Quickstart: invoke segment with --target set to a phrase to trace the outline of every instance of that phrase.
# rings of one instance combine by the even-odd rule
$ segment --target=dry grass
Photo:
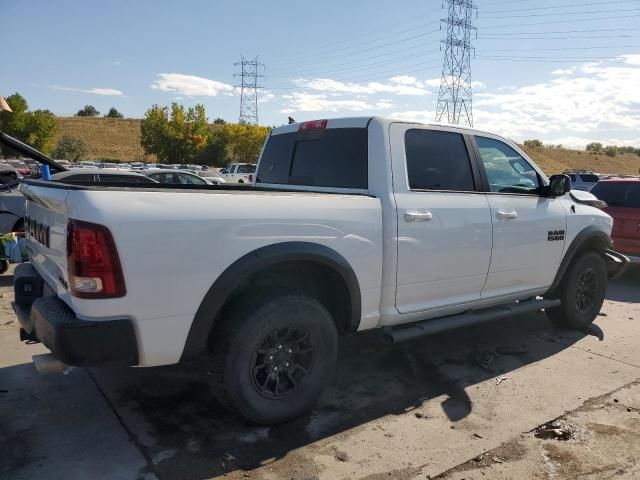
[[[69,135],[83,139],[89,145],[90,159],[107,158],[129,161],[155,161],[155,156],[145,156],[139,141],[140,119],[116,119],[65,117],[57,117],[58,127],[58,136]],[[540,147],[524,149],[548,175],[568,170],[584,169],[602,173],[619,174],[631,174],[638,175],[640,171],[640,156],[633,154],[618,155],[614,157],[609,157],[602,153],[598,154],[576,150]]]
[[[578,150],[562,149],[558,149],[543,147],[537,147],[533,148],[524,148],[525,152],[539,165],[546,174],[560,173],[566,170],[574,171],[577,170],[587,170],[599,173],[612,174],[625,174],[638,175],[640,172],[640,156],[631,153],[619,154],[614,157],[610,157],[602,153],[596,153]]]
[[[68,135],[79,138],[85,141],[89,148],[89,159],[107,158],[128,161],[155,161],[155,156],[146,156],[140,144],[140,119],[81,118],[77,117],[56,117],[58,128],[57,138]]]

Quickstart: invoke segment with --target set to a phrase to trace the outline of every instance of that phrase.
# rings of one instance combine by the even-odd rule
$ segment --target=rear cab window
[[[599,181],[599,179],[596,175],[592,174],[580,174],[580,179],[584,182],[591,183],[595,183]]]
[[[590,192],[592,194],[612,207],[636,208],[640,208],[640,183],[628,182],[598,182]]]
[[[260,161],[256,183],[354,189],[368,189],[368,128],[322,128],[275,134],[269,137]]]

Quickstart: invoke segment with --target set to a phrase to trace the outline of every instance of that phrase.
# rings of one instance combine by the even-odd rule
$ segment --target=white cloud
[[[267,103],[271,101],[276,98],[276,95],[270,92],[271,91],[264,90],[259,94],[258,99],[258,103]]]
[[[417,82],[411,84],[398,82],[393,80],[399,78],[404,82],[413,77],[402,76],[392,78],[391,83],[373,82],[364,83],[344,82],[327,78],[306,79],[302,78],[294,80],[293,83],[301,89],[305,89],[323,92],[360,94],[369,95],[380,93],[389,93],[399,95],[407,95],[422,96],[430,94],[421,83]]]
[[[572,73],[573,73],[574,70],[572,69],[556,69],[551,72],[552,75],[568,75]]]
[[[421,86],[422,84],[418,82],[416,77],[407,75],[401,75],[397,76],[394,76],[389,79],[391,82],[403,85],[415,85],[417,84]]]
[[[197,76],[177,73],[159,73],[156,81],[151,84],[151,88],[162,91],[181,94],[189,97],[200,96],[216,96],[219,94],[225,94],[232,95],[234,90],[233,86],[225,83]]]
[[[394,106],[393,102],[386,100],[380,100],[376,102],[375,107],[378,110],[386,110],[391,108]]]
[[[103,96],[122,96],[123,92],[119,90],[111,88],[95,88],[83,89],[79,88],[67,87],[56,85],[50,87],[55,90],[75,92],[82,93],[98,95]]]
[[[628,55],[623,55],[620,57],[625,63],[633,65],[640,65],[640,54],[626,54]]]
[[[281,113],[289,114],[296,112],[336,112],[340,111],[357,112],[373,109],[373,106],[365,101],[361,100],[334,100],[323,94],[312,94],[297,92],[282,97],[289,102],[287,107],[281,110]]]
[[[429,110],[409,110],[407,111],[402,111],[394,112],[389,115],[390,117],[395,118],[402,120],[414,121],[418,122],[427,123],[434,123],[434,112]]]
[[[633,56],[625,56],[625,63],[591,63],[572,68],[570,73],[562,72],[559,77],[540,83],[519,87],[509,91],[495,91],[491,93],[479,93],[474,96],[474,120],[475,126],[521,140],[535,135],[543,139],[560,138],[573,139],[572,143],[577,144],[577,138],[593,138],[608,143],[608,136],[621,135],[612,132],[629,132],[635,137],[640,127],[640,54],[637,62]]]

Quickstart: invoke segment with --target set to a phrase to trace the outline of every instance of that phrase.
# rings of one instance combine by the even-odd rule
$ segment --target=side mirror
[[[561,196],[565,194],[571,190],[571,180],[569,176],[562,174],[550,176],[550,182],[548,186],[546,186],[545,191],[547,197],[557,197]]]

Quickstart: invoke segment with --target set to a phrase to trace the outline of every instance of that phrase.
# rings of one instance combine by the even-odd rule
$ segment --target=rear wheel
[[[558,289],[557,296],[562,302],[560,306],[547,310],[548,317],[556,324],[583,330],[587,328],[596,318],[603,304],[606,292],[607,282],[607,274],[605,262],[600,255],[595,252],[591,251],[585,253],[572,263]]]
[[[240,305],[230,308],[220,326],[213,332],[212,351],[212,386],[214,394],[225,405],[251,421],[262,424],[273,424],[291,419],[308,411],[319,397],[333,370],[337,355],[337,331],[332,318],[326,308],[314,299],[301,295],[272,297],[249,306]]]

